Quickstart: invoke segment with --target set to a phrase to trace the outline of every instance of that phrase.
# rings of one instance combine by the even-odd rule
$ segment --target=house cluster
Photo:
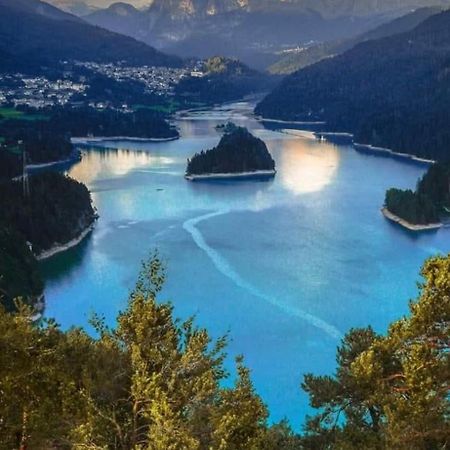
[[[0,75],[0,104],[14,104],[15,106],[26,105],[35,108],[43,108],[48,106],[61,105],[67,104],[75,94],[83,94],[88,86],[80,82],[75,82],[68,79],[64,79],[50,80],[42,76],[36,77],[25,77],[21,74],[16,74]]]
[[[167,95],[173,95],[175,86],[179,83],[181,79],[191,74],[191,69],[147,66],[132,67],[121,64],[107,64],[91,62],[79,62],[76,64],[92,71],[96,72],[113,79],[118,82],[131,81],[139,82],[144,84],[148,93],[164,96]]]

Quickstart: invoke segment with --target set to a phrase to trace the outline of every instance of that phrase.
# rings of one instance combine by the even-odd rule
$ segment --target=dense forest
[[[238,61],[221,57],[214,57],[205,61],[203,69],[206,76],[200,77],[189,77],[183,78],[177,86],[175,90],[177,98],[183,101],[189,100],[209,104],[221,103],[236,100],[248,95],[267,90],[273,87],[274,83],[274,78],[251,69],[244,64]]]
[[[9,180],[22,174],[22,158],[18,154],[14,152],[4,144],[0,143],[0,183]]]
[[[238,127],[234,127],[230,133],[225,133],[221,139],[217,147],[212,149],[195,154],[188,162],[186,173],[189,175],[195,174],[226,173],[253,172],[261,170],[275,170],[275,163],[270,154],[265,143],[261,139],[254,137],[246,128]]]
[[[93,26],[75,16],[63,12],[43,2],[32,0],[23,1],[15,0],[1,0],[0,5],[0,56],[1,60],[0,71],[40,72],[43,66],[52,66],[60,61],[71,60],[106,62],[114,62],[125,61],[131,65],[177,66],[183,64],[179,58],[166,55],[147,45],[134,39]]]
[[[2,154],[0,158],[5,161],[5,167],[0,170],[1,173],[13,173],[16,165],[11,156],[15,154],[22,159],[22,151],[27,152],[28,162],[35,163],[42,163],[67,159],[73,154],[73,148],[70,142],[70,137],[101,136],[129,136],[145,138],[173,138],[178,137],[178,131],[167,122],[161,113],[143,108],[131,113],[125,113],[109,109],[100,111],[89,107],[76,108],[64,107],[52,107],[39,111],[39,115],[35,110],[25,108],[21,117],[0,119],[0,135],[4,144],[0,143],[0,150],[7,150],[10,155]],[[18,141],[23,142],[19,147]]]
[[[72,179],[58,173],[50,172],[29,177],[29,194],[24,195],[22,181],[12,181],[3,183],[0,187],[0,209],[2,213],[2,222],[12,229],[20,233],[28,241],[32,244],[34,253],[38,254],[42,251],[50,248],[56,243],[65,243],[75,238],[94,221],[96,216],[92,206],[89,192],[84,185]]]
[[[419,180],[416,191],[408,190],[391,189],[387,191],[385,201],[385,206],[390,212],[412,224],[419,224],[421,225],[439,222],[441,216],[450,214],[450,164],[437,163],[432,165],[422,179]]]
[[[423,281],[418,299],[410,303],[410,315],[393,324],[385,336],[377,335],[371,328],[350,330],[337,350],[337,369],[334,375],[306,375],[302,385],[318,414],[308,418],[302,435],[294,434],[286,422],[269,426],[267,408],[253,387],[250,370],[245,366],[242,357],[237,358],[235,380],[232,384],[224,367],[227,338],[212,339],[207,330],[198,328],[192,318],[183,322],[174,318],[172,305],[158,300],[165,278],[165,271],[159,260],[154,258],[144,265],[135,289],[130,295],[127,308],[119,314],[115,328],[109,328],[99,316],[92,319],[96,338],[81,328],[63,332],[52,320],[35,327],[29,320],[30,310],[22,307],[16,315],[0,310],[0,391],[0,444],[2,448],[59,449],[240,450],[303,450],[344,449],[415,450],[447,448],[450,443],[450,425],[448,421],[450,365],[450,256],[430,259],[422,269]]]
[[[178,131],[165,120],[161,113],[144,108],[130,113],[124,113],[109,109],[101,111],[91,108],[66,108],[54,109],[48,124],[51,129],[60,133],[70,133],[71,136],[129,136],[143,138],[173,138],[178,137]]]
[[[450,113],[448,107],[450,100],[450,10],[431,17],[409,32],[363,43],[337,57],[327,59],[288,76],[279,86],[257,106],[256,112],[266,117],[289,120],[326,121],[329,131],[352,131],[356,141],[436,160],[445,160],[449,159],[450,127]]]
[[[43,284],[37,261],[25,241],[21,234],[10,230],[2,222],[0,225],[0,303],[6,310],[10,312],[15,310],[14,300],[19,297],[27,304],[33,306],[38,298],[43,294]]]
[[[92,206],[90,194],[84,185],[58,173],[50,172],[28,177],[28,189],[24,188],[22,180],[3,179],[0,185],[0,209],[2,213],[0,220],[0,302],[8,311],[15,310],[15,298],[20,297],[29,305],[34,306],[43,293],[43,283],[35,256],[57,244],[64,244],[77,237],[95,221],[96,214]]]

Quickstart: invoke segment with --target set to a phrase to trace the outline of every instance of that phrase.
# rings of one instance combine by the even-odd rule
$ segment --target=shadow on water
[[[69,276],[82,266],[86,254],[92,244],[92,232],[87,236],[85,237],[81,243],[74,247],[45,260],[40,263],[40,269],[44,279],[48,282],[60,282],[65,278]]]

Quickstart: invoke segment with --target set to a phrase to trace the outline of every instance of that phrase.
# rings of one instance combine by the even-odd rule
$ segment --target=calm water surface
[[[158,249],[168,268],[168,281],[161,299],[173,301],[177,317],[186,318],[192,315],[216,337],[229,331],[232,338],[229,349],[230,357],[242,353],[252,370],[256,388],[270,408],[272,420],[278,421],[286,416],[298,430],[309,410],[307,398],[299,388],[303,373],[331,373],[335,365],[335,352],[340,336],[352,327],[371,325],[379,332],[384,332],[388,323],[406,313],[408,300],[416,295],[419,268],[426,257],[450,250],[450,229],[416,235],[386,221],[379,212],[387,187],[413,188],[426,167],[414,163],[358,153],[349,146],[339,146],[314,140],[307,132],[289,134],[267,130],[252,118],[249,104],[239,103],[209,111],[193,113],[177,121],[182,136],[181,140],[165,143],[105,143],[105,147],[118,147],[113,150],[97,148],[86,151],[81,162],[71,168],[68,174],[88,185],[100,215],[95,231],[79,246],[42,264],[46,280],[47,316],[55,318],[65,328],[75,325],[86,325],[92,312],[103,314],[112,326],[118,311],[124,307],[142,261],[153,249]],[[266,142],[277,164],[278,174],[274,181],[253,181],[188,183],[183,178],[186,159],[196,152],[216,145],[220,137],[213,127],[230,119],[249,128]]]

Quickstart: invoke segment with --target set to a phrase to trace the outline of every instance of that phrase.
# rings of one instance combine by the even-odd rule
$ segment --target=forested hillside
[[[383,38],[397,34],[408,32],[430,17],[443,11],[443,7],[432,6],[421,8],[388,22],[353,38],[335,41],[315,43],[297,52],[290,53],[284,56],[274,64],[269,67],[268,71],[273,74],[291,74],[303,68],[318,62],[323,59],[335,56],[349,50],[360,43]]]
[[[43,293],[44,287],[37,261],[20,233],[10,230],[1,220],[0,225],[0,302],[7,312],[11,312],[15,310],[15,299],[21,298],[22,301],[31,306],[35,306],[37,300]]]
[[[183,101],[192,101],[209,104],[214,104],[236,100],[248,95],[266,91],[272,88],[275,84],[275,78],[250,68],[241,62],[237,60],[221,57],[213,57],[206,60],[203,65],[203,69],[205,76],[199,77],[189,77],[183,78],[177,86],[175,90],[177,97]]]
[[[52,247],[55,243],[65,243],[75,238],[95,220],[95,214],[92,206],[89,192],[83,184],[58,173],[50,172],[29,177],[29,195],[24,195],[21,181],[10,181],[1,185],[0,194],[0,208],[3,212],[2,221],[8,228],[16,230],[28,241],[33,245],[33,250],[37,254]]]
[[[256,112],[266,117],[290,120],[325,120],[330,131],[350,131],[354,133],[356,141],[432,159],[446,160],[449,156],[450,130],[450,113],[448,106],[450,99],[450,11],[432,16],[410,32],[364,43],[341,55],[306,68],[288,77],[256,107]]]
[[[51,65],[61,60],[72,60],[105,62],[126,61],[132,65],[164,65],[171,66],[181,64],[178,58],[168,56],[141,42],[91,25],[75,17],[52,8],[52,14],[46,13],[47,9],[51,7],[37,0],[18,1],[14,0],[0,0],[0,53],[2,60],[0,71],[17,70],[36,72],[40,70],[42,66]]]

